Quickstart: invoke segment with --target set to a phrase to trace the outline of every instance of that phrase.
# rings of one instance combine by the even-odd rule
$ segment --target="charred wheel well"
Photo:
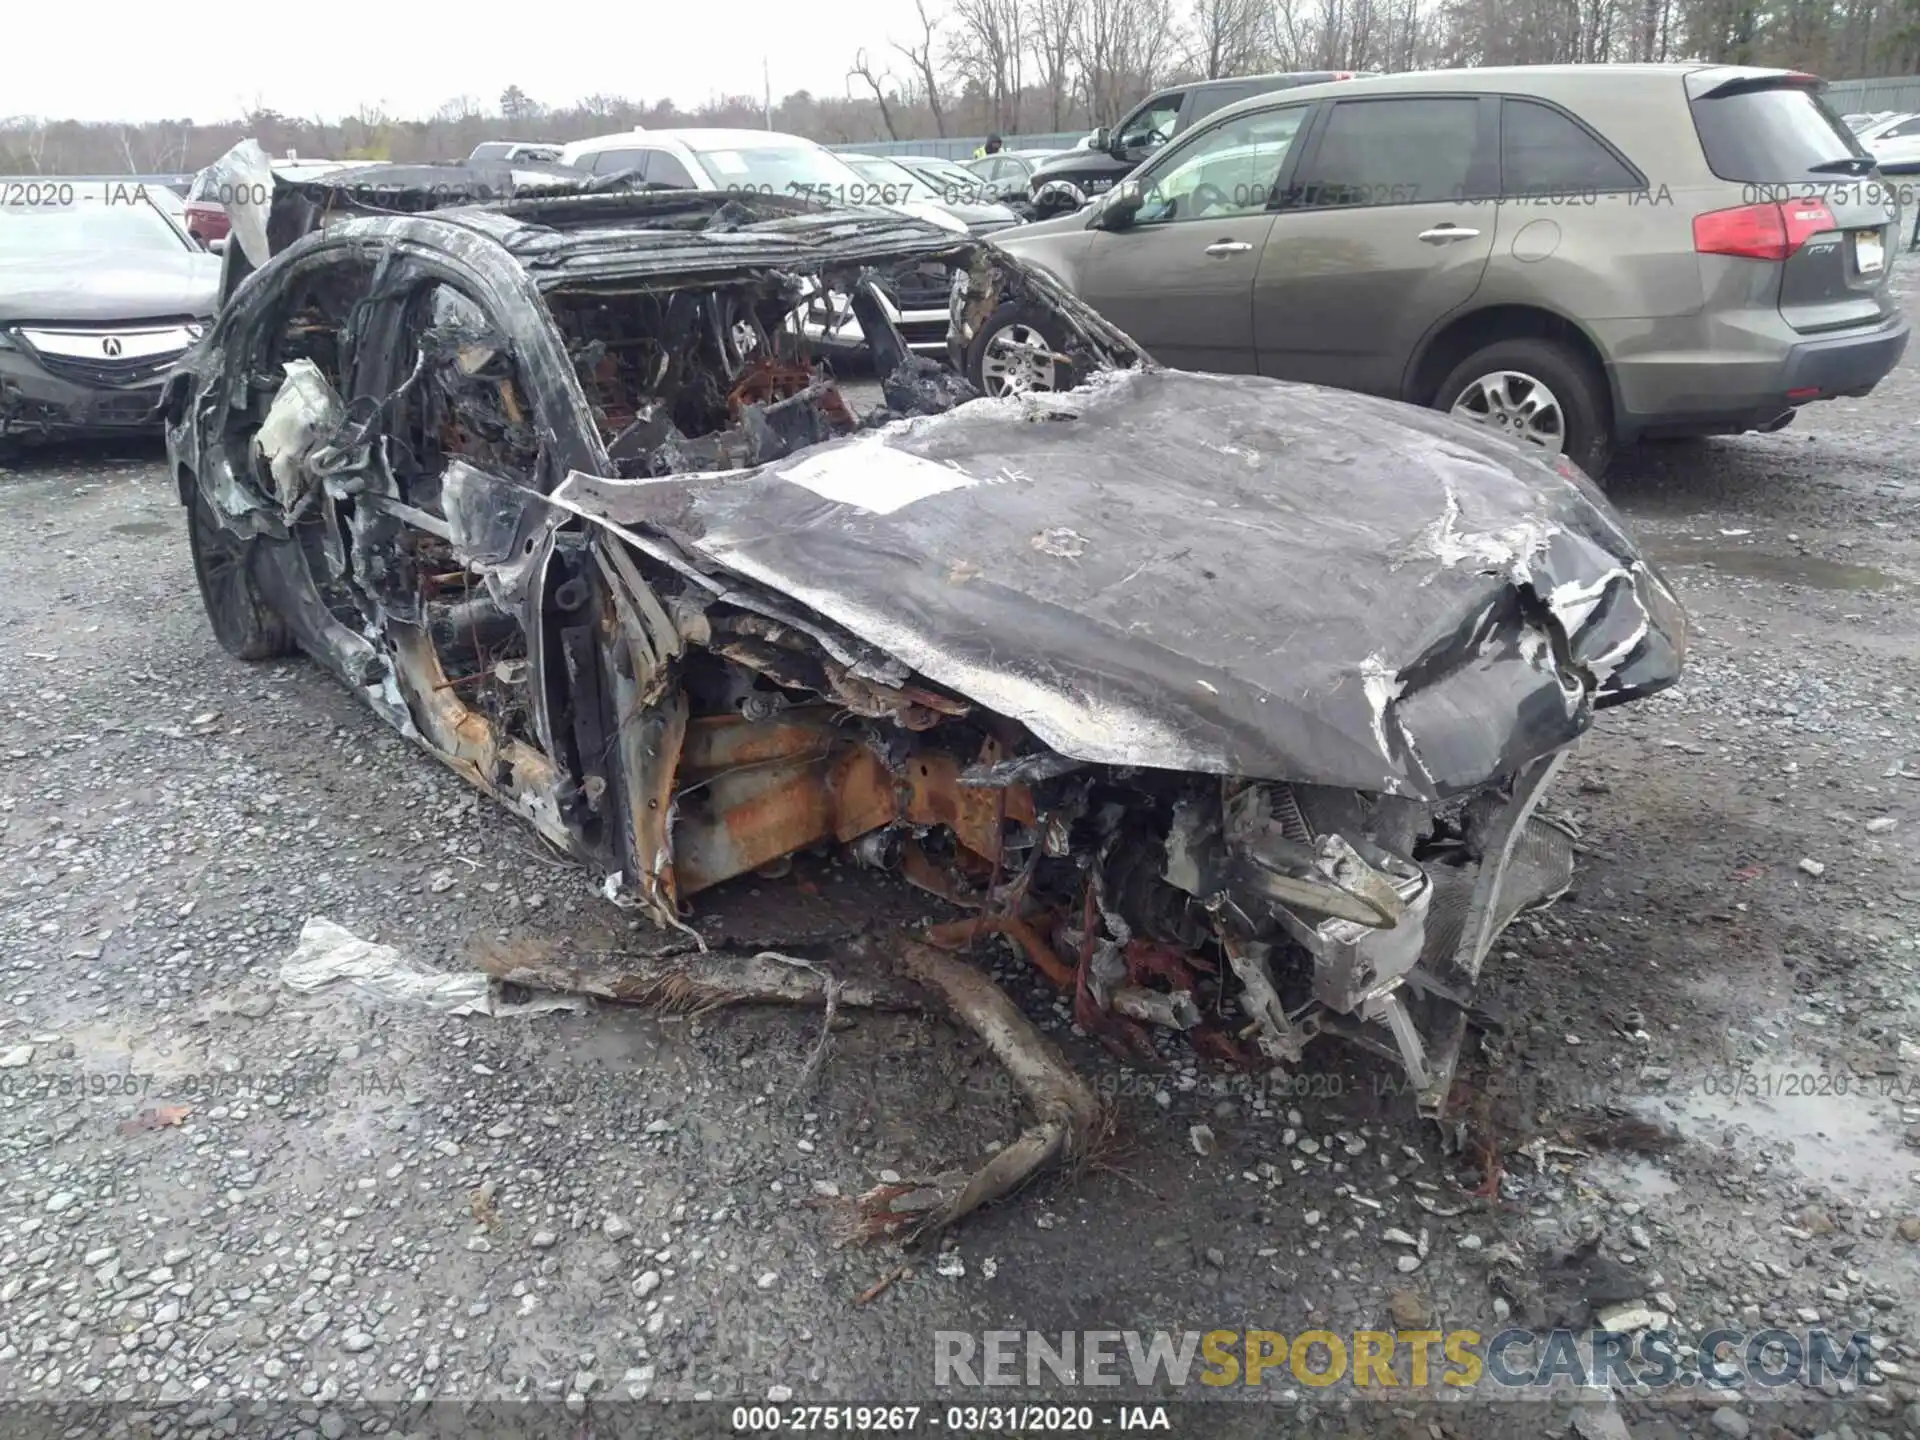
[[[165,422],[169,426],[176,426],[185,418],[192,394],[193,380],[189,373],[176,373],[167,380],[161,399],[159,407]]]
[[[1496,305],[1451,320],[1432,336],[1409,370],[1403,396],[1413,404],[1433,405],[1441,381],[1455,365],[1479,348],[1504,340],[1531,338],[1559,342],[1580,357],[1602,381],[1611,400],[1611,375],[1597,346],[1578,325],[1553,312],[1529,305]]]

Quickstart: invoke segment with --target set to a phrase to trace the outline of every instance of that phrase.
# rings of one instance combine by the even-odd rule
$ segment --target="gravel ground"
[[[551,955],[619,947],[630,919],[306,662],[244,667],[218,651],[204,623],[163,458],[154,447],[58,447],[4,463],[0,645],[0,1391],[9,1401],[132,1401],[160,1432],[326,1434],[391,1423],[362,1401],[552,1400],[576,1413],[622,1399],[931,1400],[935,1329],[1477,1328],[1575,1323],[1618,1303],[1663,1311],[1685,1341],[1719,1327],[1869,1329],[1878,1357],[1866,1383],[1773,1397],[1430,1411],[1270,1385],[1296,1430],[1339,1435],[1920,1435],[1920,656],[1916,369],[1912,358],[1870,400],[1820,405],[1779,435],[1647,448],[1624,458],[1610,488],[1691,609],[1694,650],[1678,692],[1604,716],[1555,793],[1585,832],[1576,892],[1512,930],[1489,962],[1486,995],[1509,1025],[1480,1061],[1472,1118],[1507,1149],[1500,1200],[1469,1198],[1477,1162],[1412,1117],[1388,1067],[1329,1041],[1300,1074],[1256,1088],[1192,1069],[1137,1073],[1070,1037],[1051,1000],[1004,972],[1114,1106],[1114,1137],[1092,1163],[971,1221],[940,1257],[849,1243],[845,1198],[884,1178],[967,1164],[1023,1121],[995,1065],[948,1023],[912,1016],[844,1021],[810,1082],[819,1016],[746,1009],[686,1018],[609,1007],[519,1018],[456,1017],[284,989],[278,967],[315,915],[449,971],[500,945]],[[914,916],[923,902],[824,867],[732,894],[712,930],[734,941],[831,934],[875,910]],[[1216,1418],[1175,1415],[1180,1434],[1228,1433]]]

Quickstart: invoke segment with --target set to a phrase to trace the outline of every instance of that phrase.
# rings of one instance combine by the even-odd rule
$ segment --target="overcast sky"
[[[237,117],[257,104],[283,113],[332,120],[375,105],[400,118],[425,117],[451,98],[469,94],[491,111],[512,83],[543,104],[564,105],[594,93],[696,104],[723,93],[760,93],[765,55],[775,98],[797,89],[843,95],[847,69],[861,44],[877,54],[918,31],[912,0],[837,0],[829,7],[797,5],[791,0],[573,0],[569,3],[459,7],[378,0],[335,0],[320,6],[198,4],[158,8],[148,0],[17,0],[6,9],[8,64],[0,92],[0,112],[95,121],[187,118],[205,123]]]

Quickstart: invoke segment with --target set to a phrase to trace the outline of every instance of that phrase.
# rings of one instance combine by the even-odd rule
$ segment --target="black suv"
[[[1252,96],[1293,87],[1349,79],[1366,72],[1322,71],[1280,73],[1200,81],[1162,89],[1144,99],[1109,131],[1105,126],[1094,131],[1083,147],[1059,153],[1034,168],[1028,183],[1038,219],[1077,209],[1108,189],[1169,141],[1220,108]]]

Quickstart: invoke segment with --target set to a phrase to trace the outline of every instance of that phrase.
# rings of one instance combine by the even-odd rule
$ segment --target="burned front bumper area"
[[[1397,1061],[1423,1115],[1443,1114],[1485,956],[1495,937],[1520,911],[1552,901],[1571,883],[1574,834],[1537,808],[1560,757],[1545,758],[1518,774],[1440,805],[1319,786],[1092,771],[996,790],[983,787],[1021,762],[993,762],[991,749],[957,777],[977,823],[952,831],[946,854],[925,854],[927,823],[939,814],[922,803],[856,843],[865,857],[909,857],[907,875],[941,874],[941,888],[1023,943],[1037,966],[1071,991],[1075,1021],[1127,1057],[1153,1064],[1165,1050],[1153,1032],[1181,1032],[1205,1056],[1237,1067],[1297,1066],[1309,1040],[1338,1034]],[[906,760],[907,785],[927,761]]]
[[[709,708],[648,738],[674,747],[669,827],[646,832],[651,851],[632,889],[666,922],[699,893],[821,846],[909,879],[967,917],[937,929],[936,942],[1002,937],[1071,1002],[1075,1022],[1131,1061],[1158,1064],[1177,1035],[1213,1061],[1251,1069],[1298,1064],[1309,1040],[1335,1033],[1397,1061],[1423,1115],[1443,1114],[1484,957],[1496,936],[1520,911],[1554,900],[1571,882],[1574,833],[1538,810],[1558,754],[1498,782],[1438,804],[1326,787],[1086,767],[1030,746],[1010,754],[1005,723],[934,689],[864,682],[806,655],[797,632],[715,608],[708,644],[756,679],[736,686],[729,712]],[[792,705],[785,694],[809,671],[841,704]]]
[[[1494,939],[1520,912],[1556,899],[1571,883],[1575,835],[1565,823],[1538,813],[1540,800],[1562,756],[1555,755],[1502,782],[1440,807],[1305,786],[1248,786],[1227,805],[1223,826],[1186,814],[1175,820],[1177,866],[1169,870],[1222,926],[1221,943],[1239,980],[1255,1043],[1268,1060],[1297,1064],[1304,1044],[1321,1033],[1336,1033],[1399,1062],[1422,1114],[1441,1116],[1470,1018],[1481,965]],[[1287,998],[1272,966],[1277,955],[1296,962],[1281,968],[1309,998]],[[1231,877],[1238,885],[1208,889],[1207,877]]]

